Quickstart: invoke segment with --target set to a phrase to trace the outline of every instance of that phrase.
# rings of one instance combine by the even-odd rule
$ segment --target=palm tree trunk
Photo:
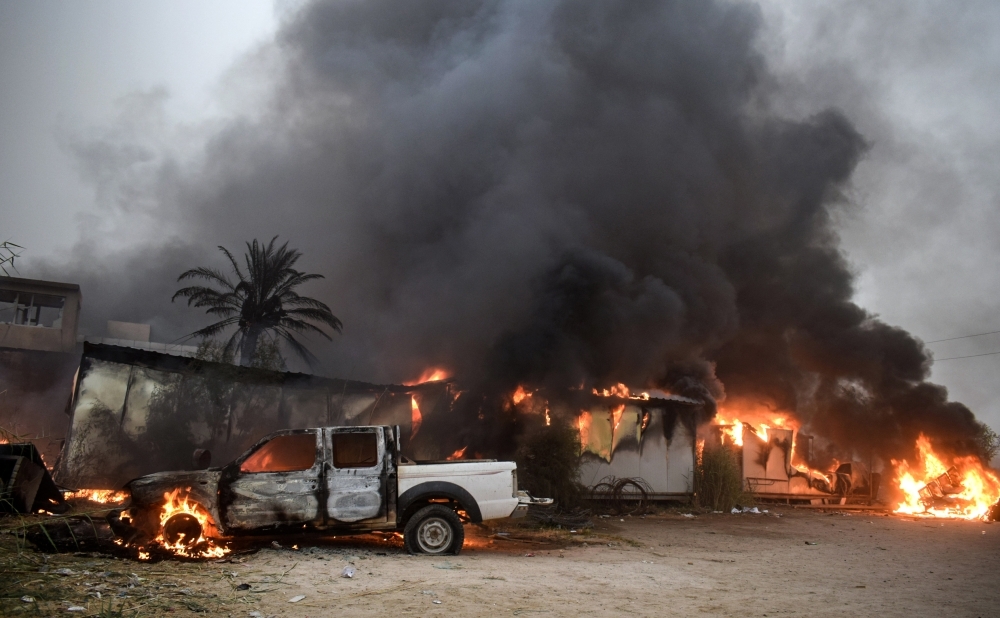
[[[240,366],[250,366],[254,356],[262,330],[259,326],[251,326],[248,330],[241,349],[241,357]]]

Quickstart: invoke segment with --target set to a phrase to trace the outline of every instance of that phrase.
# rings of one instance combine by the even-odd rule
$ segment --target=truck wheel
[[[408,552],[412,554],[422,554],[439,555],[448,554],[459,555],[464,542],[464,528],[457,514],[449,507],[438,504],[433,504],[422,508],[410,518],[404,529],[404,543]]]
[[[198,519],[191,515],[186,513],[180,513],[173,516],[164,523],[162,531],[164,539],[171,545],[182,545],[186,547],[190,547],[196,544],[202,533],[202,527]]]

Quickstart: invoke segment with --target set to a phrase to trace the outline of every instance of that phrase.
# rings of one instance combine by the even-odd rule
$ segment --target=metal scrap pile
[[[29,513],[44,511],[54,513],[61,513],[68,509],[61,493],[53,481],[35,446],[29,442],[17,444],[0,444],[0,512]]]

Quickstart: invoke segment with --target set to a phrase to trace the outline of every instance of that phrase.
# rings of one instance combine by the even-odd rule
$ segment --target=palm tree
[[[275,248],[276,235],[266,247],[256,239],[247,244],[245,273],[230,251],[222,246],[218,247],[229,260],[236,278],[234,283],[227,275],[216,269],[202,267],[188,270],[178,277],[178,281],[190,279],[205,279],[217,287],[193,286],[179,289],[172,298],[187,297],[189,306],[205,307],[208,314],[221,317],[220,321],[193,332],[190,336],[211,337],[236,325],[236,330],[224,346],[226,358],[240,352],[240,365],[250,366],[260,337],[265,333],[284,341],[312,367],[316,359],[295,337],[295,333],[313,332],[332,340],[316,323],[328,326],[338,333],[342,331],[342,322],[334,316],[327,305],[315,299],[298,295],[293,289],[306,282],[324,277],[318,274],[306,274],[292,268],[302,255],[298,250],[288,248],[287,243]]]

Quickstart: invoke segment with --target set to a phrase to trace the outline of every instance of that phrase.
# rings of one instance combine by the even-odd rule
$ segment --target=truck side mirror
[[[195,470],[203,470],[209,468],[211,464],[211,454],[209,450],[205,449],[196,449],[193,453],[193,464]]]

